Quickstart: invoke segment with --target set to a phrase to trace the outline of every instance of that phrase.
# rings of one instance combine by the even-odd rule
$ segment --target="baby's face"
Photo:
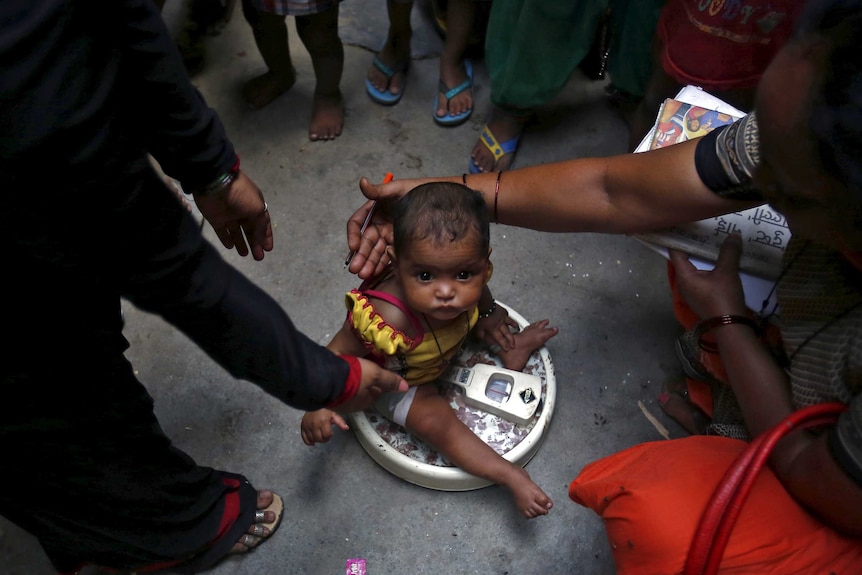
[[[475,238],[468,237],[461,241],[443,245],[427,240],[411,241],[406,252],[398,255],[396,262],[398,273],[404,289],[406,302],[411,309],[441,323],[448,322],[478,305],[489,267],[488,253],[482,253]]]

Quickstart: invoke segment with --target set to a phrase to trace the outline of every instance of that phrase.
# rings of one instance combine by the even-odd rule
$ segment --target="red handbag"
[[[844,403],[824,403],[797,410],[773,428],[754,439],[726,473],[716,488],[700,520],[691,545],[682,575],[715,575],[718,570],[733,527],[755,480],[776,443],[790,431],[825,425],[834,425],[840,413],[848,409]]]

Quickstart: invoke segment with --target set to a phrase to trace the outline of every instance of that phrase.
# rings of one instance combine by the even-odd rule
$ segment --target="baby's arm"
[[[301,423],[301,435],[303,442],[307,445],[312,446],[317,443],[324,443],[330,440],[333,434],[332,426],[336,425],[344,431],[349,430],[349,426],[341,415],[329,409],[323,408],[318,410],[304,412]],[[367,351],[352,331],[349,321],[345,320],[342,326],[326,347],[333,353],[361,357],[366,355]]]
[[[492,346],[496,345],[505,350],[511,350],[515,345],[515,338],[512,330],[519,331],[519,325],[515,320],[509,317],[506,309],[495,302],[489,288],[485,285],[478,304],[479,314],[479,319],[474,329],[474,336]]]
[[[505,308],[496,304],[491,295],[490,289],[485,285],[479,304],[480,316],[486,314],[493,309],[491,313],[483,318],[481,316],[474,329],[475,335],[491,346],[497,345],[501,349],[498,353],[505,368],[520,371],[524,368],[533,352],[544,345],[549,339],[558,333],[558,327],[548,327],[549,320],[543,320],[534,323],[521,330],[519,324],[509,316]]]

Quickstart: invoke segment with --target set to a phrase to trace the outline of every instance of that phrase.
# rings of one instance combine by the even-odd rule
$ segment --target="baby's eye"
[[[462,271],[458,273],[457,278],[459,280],[465,281],[470,279],[473,275],[472,272],[468,271]]]
[[[420,272],[416,275],[420,281],[426,282],[431,281],[433,277],[430,272]]]

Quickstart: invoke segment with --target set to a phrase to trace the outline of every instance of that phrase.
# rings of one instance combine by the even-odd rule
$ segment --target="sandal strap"
[[[503,155],[514,152],[517,148],[519,136],[512,139],[502,144],[498,142],[494,135],[490,130],[486,124],[480,136],[480,140],[493,155],[496,160],[502,157]]]
[[[443,93],[447,100],[450,100],[454,97],[466,90],[472,87],[472,80],[468,78],[453,88],[449,89],[446,85],[442,80],[439,81],[438,88],[441,93]]]
[[[389,79],[391,80],[394,75],[399,72],[404,73],[406,72],[408,65],[406,62],[397,63],[394,68],[388,66],[380,59],[378,55],[375,55],[372,61],[373,66],[375,67]]]

